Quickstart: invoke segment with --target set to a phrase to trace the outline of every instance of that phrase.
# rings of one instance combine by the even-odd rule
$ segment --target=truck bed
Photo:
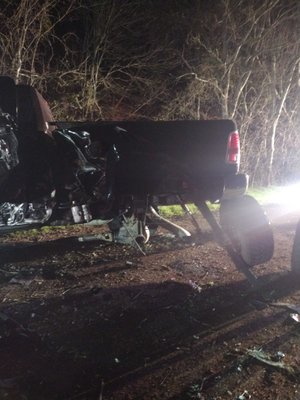
[[[145,192],[155,195],[162,195],[166,193],[185,193],[190,192],[192,186],[201,192],[204,198],[210,200],[219,198],[223,190],[225,176],[235,174],[237,170],[237,165],[226,164],[226,156],[229,133],[236,131],[236,124],[230,120],[200,120],[198,121],[127,121],[101,122],[81,125],[80,129],[91,133],[93,141],[100,141],[108,144],[115,143],[120,161],[110,166],[115,169],[113,173],[116,177],[116,186],[122,194],[131,193],[137,195]],[[79,127],[71,127],[71,129],[79,129]]]

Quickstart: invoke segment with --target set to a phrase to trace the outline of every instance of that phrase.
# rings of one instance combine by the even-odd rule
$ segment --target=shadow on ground
[[[195,334],[197,338],[197,353],[211,346],[216,339],[211,337],[212,333],[218,333],[218,341],[223,342],[235,335],[239,335],[240,341],[250,333],[268,326],[272,321],[272,317],[268,318],[258,315],[254,322],[244,317],[267,306],[268,294],[272,292],[272,301],[291,293],[298,288],[299,282],[289,276],[282,276],[272,282],[272,289],[265,286],[262,292],[249,291],[248,284],[243,281],[221,286],[206,288],[199,293],[191,285],[169,281],[158,284],[131,285],[113,288],[74,289],[63,296],[35,300],[25,303],[12,304],[1,308],[0,321],[1,336],[0,343],[1,364],[0,369],[0,386],[7,385],[6,391],[11,394],[17,390],[27,399],[34,400],[53,399],[98,399],[101,392],[101,382],[105,383],[106,395],[112,394],[117,389],[158,370],[168,368],[186,356],[186,352],[181,352],[182,347],[188,349]],[[241,319],[243,328],[234,324]]]

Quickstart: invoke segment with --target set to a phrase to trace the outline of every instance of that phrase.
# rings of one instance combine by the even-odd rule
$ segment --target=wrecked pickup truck
[[[245,194],[247,187],[247,176],[238,172],[240,159],[239,135],[234,122],[230,120],[188,121],[104,121],[85,123],[55,121],[47,102],[31,85],[16,84],[10,77],[0,77],[0,233],[49,225],[61,225],[81,223],[106,223],[109,230],[108,235],[102,235],[103,239],[135,245],[141,249],[159,225],[181,238],[191,238],[190,232],[162,217],[159,212],[159,206],[177,203],[189,214],[198,233],[202,231],[196,219],[190,212],[187,204],[194,203],[209,223],[218,241],[228,252],[237,267],[253,282],[253,275],[249,267],[269,261],[273,254],[273,237],[269,222],[264,212],[255,199]],[[209,209],[207,202],[220,203],[220,224]]]

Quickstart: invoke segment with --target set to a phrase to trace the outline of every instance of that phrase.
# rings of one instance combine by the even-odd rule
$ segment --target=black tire
[[[274,241],[273,234],[270,223],[264,211],[257,201],[250,196],[246,195],[234,199],[221,201],[220,212],[220,224],[224,231],[228,236],[232,243],[234,248],[240,255],[243,259],[250,267],[264,263],[268,261],[272,258],[274,250]]]
[[[292,251],[291,264],[292,271],[298,274],[300,274],[300,219],[297,225],[294,239]]]

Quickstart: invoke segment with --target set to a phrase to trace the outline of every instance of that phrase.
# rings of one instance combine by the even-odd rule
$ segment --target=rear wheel
[[[300,219],[297,225],[294,240],[292,252],[291,263],[292,271],[298,274],[300,273]]]
[[[221,201],[220,212],[220,223],[223,229],[231,241],[234,248],[248,265],[252,266],[264,263],[268,261],[272,258],[274,250],[274,242],[273,233],[268,219],[263,209],[255,199],[248,195],[229,200]]]

